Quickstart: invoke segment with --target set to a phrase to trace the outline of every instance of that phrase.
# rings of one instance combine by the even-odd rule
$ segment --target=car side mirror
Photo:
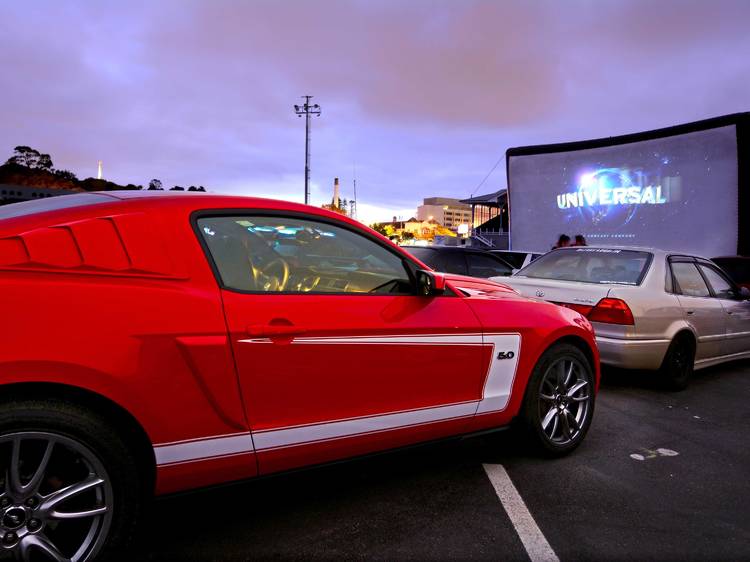
[[[417,286],[418,294],[425,296],[435,296],[442,295],[445,291],[445,277],[440,273],[424,270],[418,270],[416,273]]]
[[[746,287],[740,287],[739,291],[739,295],[741,299],[742,300],[746,300],[750,299],[750,290]]]

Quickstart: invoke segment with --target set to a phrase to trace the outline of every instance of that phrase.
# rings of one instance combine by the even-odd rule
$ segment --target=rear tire
[[[688,385],[694,369],[695,353],[695,346],[691,338],[686,335],[678,335],[670,344],[660,369],[660,373],[663,379],[665,386],[670,390],[677,391],[684,390]]]
[[[569,453],[579,446],[589,429],[593,415],[595,399],[595,379],[588,360],[581,350],[570,344],[561,343],[552,346],[542,354],[533,371],[526,389],[520,418],[534,448],[547,456],[561,456]]]
[[[0,549],[14,552],[21,560],[28,556],[53,560],[57,557],[79,562],[126,559],[125,549],[134,531],[136,521],[146,498],[136,457],[121,436],[107,422],[105,418],[84,408],[58,400],[25,400],[4,402],[0,408],[0,513],[5,514],[0,520]]]

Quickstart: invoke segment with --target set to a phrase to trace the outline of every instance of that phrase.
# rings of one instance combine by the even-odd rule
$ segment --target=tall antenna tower
[[[311,115],[320,116],[321,112],[319,104],[310,105],[310,99],[314,96],[306,95],[301,97],[306,100],[303,105],[294,105],[295,112],[300,117],[305,114],[306,120],[306,125],[305,129],[306,133],[305,142],[305,188],[304,203],[309,205],[310,193],[309,185],[310,173],[310,139]]]
[[[101,180],[103,177],[103,163],[100,159],[98,162],[98,166],[97,179]]]
[[[357,220],[357,200],[356,177],[356,162],[353,166],[353,201],[350,202],[350,215],[353,219]]]

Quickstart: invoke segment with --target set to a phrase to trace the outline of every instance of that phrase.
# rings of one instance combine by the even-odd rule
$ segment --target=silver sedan
[[[525,296],[541,298],[576,310],[588,318],[594,327],[602,363],[623,368],[660,370],[674,389],[684,388],[693,370],[736,359],[750,357],[750,291],[737,287],[721,269],[709,260],[699,257],[651,249],[602,247],[570,247],[549,252],[512,276],[491,279],[512,287]]]

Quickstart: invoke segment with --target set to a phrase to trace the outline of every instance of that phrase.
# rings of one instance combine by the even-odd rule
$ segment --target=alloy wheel
[[[544,435],[554,445],[563,446],[575,441],[584,429],[591,411],[593,396],[592,382],[587,370],[576,358],[562,357],[551,363],[543,376],[539,392],[539,417]]]
[[[21,431],[0,436],[0,560],[12,554],[18,560],[29,562],[48,560],[58,562],[84,562],[94,559],[106,540],[112,517],[113,492],[109,477],[102,463],[88,447],[66,436],[47,432]]]

